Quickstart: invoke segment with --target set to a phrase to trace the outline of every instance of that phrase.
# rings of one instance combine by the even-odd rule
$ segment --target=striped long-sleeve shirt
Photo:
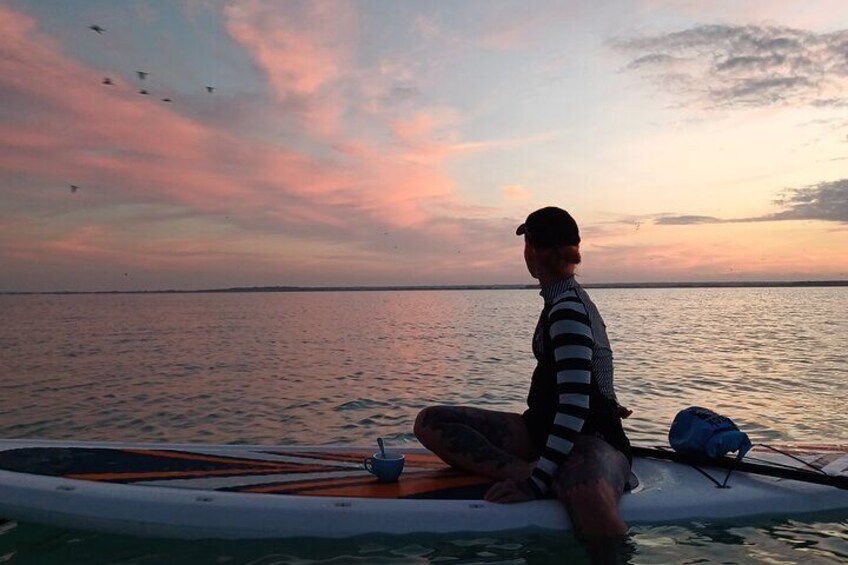
[[[540,328],[548,328],[548,336],[537,336],[537,340],[546,342],[552,350],[553,367],[556,377],[557,408],[548,435],[546,443],[530,479],[530,484],[539,496],[548,491],[555,472],[570,452],[590,413],[593,379],[597,380],[595,385],[600,393],[615,401],[612,380],[612,356],[602,318],[584,290],[570,277],[542,290],[546,300],[547,320],[540,320]],[[550,351],[541,355],[551,355]]]

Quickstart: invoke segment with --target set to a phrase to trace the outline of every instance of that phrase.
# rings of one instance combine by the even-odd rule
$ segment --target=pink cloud
[[[406,119],[399,119],[392,122],[391,127],[396,138],[402,143],[409,145],[417,145],[424,139],[430,137],[438,126],[440,121],[437,117],[432,114],[423,112],[419,112],[413,117]]]
[[[307,105],[303,124],[313,131],[328,137],[340,134],[343,105],[340,93],[332,89],[336,82],[343,78],[352,65],[352,46],[355,34],[356,16],[351,4],[325,1],[289,3],[284,10],[276,3],[259,0],[249,0],[243,3],[228,5],[225,10],[229,34],[250,52],[267,75],[277,99],[283,102],[293,98]]]
[[[525,201],[529,199],[531,195],[529,190],[525,187],[520,185],[508,185],[503,187],[502,188],[502,192],[505,199],[509,201]]]
[[[281,99],[291,93],[306,95],[314,94],[329,83],[339,78],[343,71],[350,63],[349,47],[356,18],[351,5],[327,1],[316,1],[298,4],[289,3],[284,10],[276,3],[259,0],[249,0],[226,7],[227,25],[230,34],[254,53],[258,62],[267,72],[272,85]]]
[[[128,238],[118,226],[89,225],[55,235],[42,235],[41,239],[8,238],[7,243],[0,250],[0,259],[16,262],[21,265],[71,269],[75,272],[83,272],[94,269],[107,269],[117,272],[131,271],[135,273],[168,270],[194,271],[200,269],[219,269],[226,273],[227,265],[246,264],[261,264],[273,259],[269,253],[251,252],[240,249],[228,249],[215,239],[194,236],[190,238],[154,234],[148,238],[138,241]],[[25,222],[18,222],[14,231],[32,234],[38,230],[38,226]],[[0,234],[12,234],[11,226],[0,226]],[[45,289],[57,289],[56,285]]]
[[[369,73],[342,73],[351,60],[353,33],[334,35],[332,29],[307,31],[282,41],[278,34],[294,24],[273,27],[260,2],[250,2],[234,13],[236,36],[249,45],[280,96],[308,96],[313,114],[334,116],[316,131],[306,124],[300,131],[301,139],[323,148],[320,158],[284,148],[281,144],[242,138],[179,113],[179,104],[167,105],[120,84],[102,86],[103,70],[89,68],[64,54],[62,48],[39,31],[33,18],[0,6],[0,90],[21,109],[14,118],[0,123],[0,167],[7,173],[57,186],[55,193],[45,193],[38,205],[32,196],[28,213],[61,215],[71,206],[106,215],[112,206],[155,204],[217,218],[226,213],[238,229],[272,238],[336,238],[347,248],[372,246],[381,225],[404,229],[407,237],[429,238],[437,250],[445,239],[460,237],[465,229],[455,220],[435,221],[438,214],[450,214],[464,205],[454,196],[451,180],[442,172],[442,160],[459,141],[452,129],[456,119],[449,109],[433,109],[402,125],[389,114],[368,117],[389,133],[393,126],[415,146],[387,146],[354,134],[345,136],[340,117],[347,111],[332,91],[344,74],[354,91],[367,92],[354,82],[370,77]],[[164,254],[184,259],[186,245],[170,244],[153,253],[130,243],[126,225],[110,225],[107,232],[98,232],[87,224],[78,224],[59,236],[32,228],[27,241],[4,242],[5,256],[66,255],[115,260],[123,254],[160,265]],[[215,256],[215,238],[206,238],[192,254]],[[329,22],[328,6],[303,8]],[[282,52],[294,42],[299,57],[314,57],[295,61]],[[73,197],[66,188],[69,183],[82,186]],[[328,130],[337,130],[340,134],[327,138]]]
[[[238,143],[168,110],[164,104],[141,97],[126,87],[100,85],[102,74],[65,57],[51,40],[37,33],[32,19],[0,6],[0,86],[25,109],[10,122],[0,126],[0,164],[5,170],[32,174],[58,182],[95,183],[106,179],[149,199],[152,195],[195,205],[212,198],[233,197],[240,193],[233,183],[206,171],[216,148]],[[188,178],[188,182],[174,182],[181,175]]]
[[[130,200],[155,196],[203,210],[218,210],[250,200],[255,208],[268,209],[287,194],[297,194],[318,205],[325,202],[355,203],[344,195],[361,189],[368,207],[379,207],[385,182],[392,183],[396,190],[384,197],[389,204],[398,200],[396,187],[403,186],[409,198],[432,193],[430,188],[420,191],[422,174],[414,166],[407,176],[390,157],[382,158],[378,149],[363,144],[360,158],[352,164],[315,160],[280,148],[240,139],[177,114],[164,105],[140,97],[120,86],[103,87],[100,74],[62,56],[57,47],[36,33],[32,19],[4,8],[0,26],[0,52],[3,56],[1,85],[28,99],[32,111],[44,110],[67,117],[63,120],[43,120],[31,114],[29,118],[43,123],[41,129],[32,128],[32,122],[0,125],[0,164],[5,170],[36,174],[61,181],[97,184],[110,189],[117,185]],[[46,70],[40,74],[26,72],[34,67]],[[324,221],[331,224],[338,222],[325,215]],[[310,68],[308,61],[301,61],[302,68]],[[51,153],[51,160],[45,161],[45,152]],[[320,214],[308,214],[314,221]]]
[[[72,255],[78,258],[102,258],[112,254],[109,250],[101,244],[108,239],[108,232],[103,226],[84,226],[64,235],[64,236],[58,239],[44,243],[44,248],[61,253]]]

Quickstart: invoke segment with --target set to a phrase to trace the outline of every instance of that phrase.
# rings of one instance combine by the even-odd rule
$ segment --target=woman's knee
[[[440,406],[433,406],[425,408],[419,412],[416,418],[413,431],[415,435],[422,443],[426,444],[432,437],[433,432],[439,421],[444,420],[445,412],[446,407]]]
[[[428,428],[427,424],[429,421],[430,417],[427,412],[432,408],[428,407],[420,411],[417,415],[414,423],[413,430],[416,437],[420,440],[422,440],[422,435],[426,433]]]

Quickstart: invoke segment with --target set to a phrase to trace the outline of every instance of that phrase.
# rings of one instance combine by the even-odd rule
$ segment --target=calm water
[[[396,444],[415,443],[410,428],[418,410],[433,403],[469,404],[499,410],[522,411],[533,363],[529,344],[541,300],[534,291],[425,291],[413,292],[280,293],[139,295],[0,296],[0,436],[67,439],[284,444],[372,443],[379,434]],[[635,411],[625,424],[633,443],[661,443],[676,411],[691,404],[707,405],[732,417],[755,441],[848,443],[848,288],[755,288],[751,289],[598,289],[589,291],[606,319],[616,358],[616,384],[620,401]],[[336,542],[183,542],[138,540],[9,523],[0,527],[0,562],[18,563],[495,563],[580,562],[584,555],[572,538],[546,535],[370,537]],[[848,515],[831,515],[730,524],[700,523],[633,527],[632,563],[699,562],[843,562],[848,560]]]

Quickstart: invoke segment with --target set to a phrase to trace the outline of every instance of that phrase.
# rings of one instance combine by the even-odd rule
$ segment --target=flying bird
[[[208,93],[213,93],[213,92],[215,89],[215,87],[211,86],[207,86],[205,87]]]
[[[140,80],[145,80],[149,74],[149,72],[141,71],[136,71],[137,75]]]
[[[76,193],[79,188],[79,186],[71,184],[70,187],[70,189],[72,193]]]
[[[99,34],[101,34],[106,30],[98,25],[94,24],[89,26],[89,28]]]
[[[102,82],[102,84],[107,85],[113,85],[111,78],[107,77],[105,77]]]
[[[162,101],[168,103],[172,102],[172,99],[170,98],[162,98]]]
[[[140,94],[145,95],[149,95],[149,92],[147,90],[143,89],[142,88],[139,92]]]

